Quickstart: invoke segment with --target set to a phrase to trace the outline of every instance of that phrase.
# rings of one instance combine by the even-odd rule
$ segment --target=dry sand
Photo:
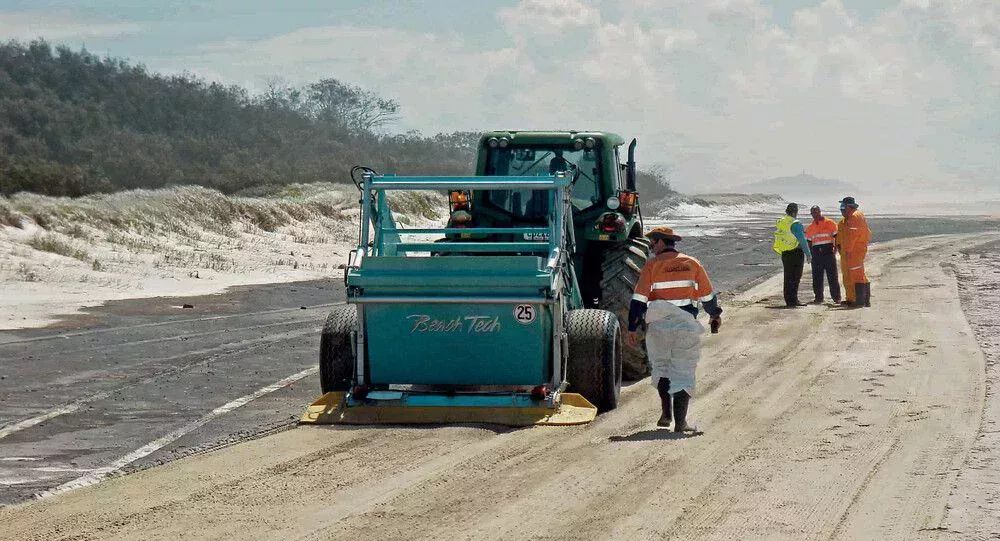
[[[5,539],[413,539],[417,538],[652,539],[842,538],[859,539],[969,538],[996,533],[996,485],[985,484],[998,452],[983,433],[995,428],[995,404],[987,400],[985,357],[962,311],[952,263],[970,264],[958,251],[1000,237],[980,234],[900,240],[877,247],[872,252],[873,308],[851,311],[821,305],[792,310],[774,309],[780,303],[779,280],[769,279],[729,302],[722,333],[707,338],[691,415],[706,433],[684,439],[654,428],[658,405],[654,389],[644,382],[625,389],[621,407],[587,426],[512,430],[475,426],[429,427],[302,427],[33,503],[0,509]],[[970,464],[983,464],[972,477]]]
[[[135,191],[73,199],[20,194],[10,200],[0,199],[0,219],[13,212],[15,226],[0,221],[0,330],[39,327],[55,323],[63,315],[110,300],[210,294],[238,285],[290,282],[338,276],[357,240],[357,192],[353,186],[318,184],[286,187],[285,191],[269,197],[229,197],[205,188],[186,187],[152,191]],[[440,218],[413,204],[404,204],[396,217],[415,227],[438,222]],[[437,209],[445,209],[444,199],[431,195]],[[402,203],[421,202],[412,197]]]
[[[1000,304],[1000,243],[995,243],[962,252],[962,256],[949,263],[959,279],[959,290],[966,315],[984,354],[985,403],[979,419],[979,429],[970,454],[960,470],[956,485],[949,500],[948,510],[943,529],[957,539],[1000,539],[1000,388],[1000,312],[996,311]]]

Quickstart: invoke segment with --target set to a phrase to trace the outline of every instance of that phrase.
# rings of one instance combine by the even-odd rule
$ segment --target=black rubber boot
[[[865,293],[864,304],[865,307],[869,307],[871,306],[870,301],[870,293],[871,291],[870,282],[864,284]]]
[[[855,293],[855,302],[852,306],[858,308],[866,306],[866,302],[865,289],[866,284],[862,283],[854,283]]]
[[[688,408],[690,395],[685,391],[683,390],[673,394],[673,410],[675,423],[674,424],[674,432],[680,433],[690,429],[686,421],[686,416]]]
[[[672,413],[671,402],[671,396],[669,393],[670,380],[666,378],[660,378],[657,385],[658,394],[660,395],[662,415],[657,422],[657,427],[669,427],[671,422]]]

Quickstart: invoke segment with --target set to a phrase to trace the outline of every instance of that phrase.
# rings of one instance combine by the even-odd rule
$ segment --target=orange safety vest
[[[668,301],[677,306],[687,306],[699,302],[708,302],[715,296],[712,285],[704,268],[696,258],[676,252],[670,251],[660,254],[646,263],[641,273],[632,299],[645,303],[658,300]]]
[[[816,246],[828,244],[832,244],[838,231],[838,226],[834,221],[824,217],[822,221],[814,221],[805,228],[805,237],[811,242],[812,246]]]

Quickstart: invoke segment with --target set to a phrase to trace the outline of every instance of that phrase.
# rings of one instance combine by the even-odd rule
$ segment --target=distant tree
[[[394,100],[383,98],[372,92],[353,85],[346,84],[331,78],[327,78],[307,86],[308,110],[315,118],[328,122],[339,123],[356,132],[370,132],[398,120],[399,106]]]
[[[301,90],[290,86],[284,78],[277,76],[272,76],[264,81],[265,88],[259,98],[259,103],[271,111],[282,110],[298,110],[302,105],[302,94]]]

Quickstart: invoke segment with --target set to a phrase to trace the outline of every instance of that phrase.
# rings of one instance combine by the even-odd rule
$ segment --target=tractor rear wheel
[[[628,317],[630,302],[642,268],[649,257],[649,244],[645,238],[633,237],[622,243],[609,247],[604,251],[601,266],[600,298],[598,308],[612,312],[617,316],[623,333],[628,327]],[[649,375],[650,370],[645,349],[644,338],[641,337],[635,346],[625,345],[623,359],[624,379],[633,381]]]
[[[568,358],[566,378],[569,384],[568,390],[582,395],[602,412],[615,409],[618,403],[622,378],[622,365],[621,360],[622,340],[617,319],[613,313],[597,309],[579,309],[567,312],[566,321],[566,330],[568,337]]]
[[[355,359],[355,351],[354,344],[358,326],[357,311],[355,307],[351,305],[336,306],[330,313],[322,330],[320,345],[320,376],[322,393],[350,390],[354,373]]]

